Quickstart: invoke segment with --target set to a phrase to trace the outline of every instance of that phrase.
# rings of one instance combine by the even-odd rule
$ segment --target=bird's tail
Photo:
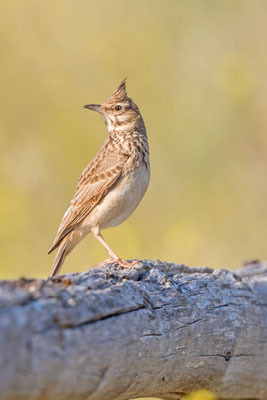
[[[54,264],[50,272],[49,277],[53,277],[57,274],[58,274],[68,253],[67,248],[68,243],[69,241],[68,237],[65,237],[60,244],[55,258]]]

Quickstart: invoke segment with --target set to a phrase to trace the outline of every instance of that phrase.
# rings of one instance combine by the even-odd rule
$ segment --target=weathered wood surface
[[[55,400],[124,400],[144,396],[154,396],[166,399],[178,399],[185,393],[201,388],[211,389],[220,399],[267,399],[267,264],[248,266],[234,273],[222,270],[213,271],[209,268],[193,268],[161,262],[143,261],[130,270],[122,269],[115,265],[99,266],[81,274],[69,274],[53,280],[24,280],[0,282],[0,399]]]

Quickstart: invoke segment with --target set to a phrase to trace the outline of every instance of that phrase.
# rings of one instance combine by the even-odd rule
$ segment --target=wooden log
[[[186,393],[203,388],[210,390],[220,399],[252,399],[267,400],[267,264],[250,264],[238,271],[214,270],[207,268],[194,268],[157,261],[141,261],[131,269],[123,269],[116,265],[97,266],[84,273],[63,275],[55,279],[4,281],[0,282],[0,399],[7,400],[126,400],[140,397],[153,396],[169,400],[179,399]]]

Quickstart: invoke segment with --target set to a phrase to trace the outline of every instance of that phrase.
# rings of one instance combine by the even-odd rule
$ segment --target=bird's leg
[[[94,234],[94,235],[100,242],[105,248],[107,251],[109,255],[112,260],[119,260],[119,258],[113,251],[106,242],[100,233],[98,234]]]
[[[103,264],[106,264],[114,262],[114,261],[121,266],[126,268],[130,268],[137,263],[139,263],[137,261],[129,262],[125,260],[120,259],[113,251],[106,242],[103,237],[100,233],[98,234],[93,233],[94,235],[106,249],[110,257],[110,258],[101,263]]]

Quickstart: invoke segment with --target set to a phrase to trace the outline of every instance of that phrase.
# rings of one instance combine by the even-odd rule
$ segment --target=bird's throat
[[[105,122],[107,126],[109,133],[116,131],[119,132],[123,132],[123,131],[127,132],[134,130],[134,128],[136,124],[136,118],[124,118],[126,119],[120,118],[120,119],[115,116],[107,117],[105,117]]]

